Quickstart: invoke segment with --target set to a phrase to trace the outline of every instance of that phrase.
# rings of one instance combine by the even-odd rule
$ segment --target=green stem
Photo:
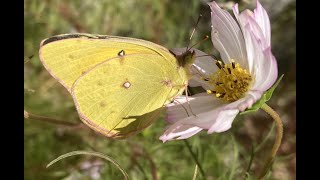
[[[196,163],[203,178],[204,179],[206,179],[206,177],[203,169],[196,156],[194,152],[193,152],[191,147],[187,140],[184,139],[185,144],[187,147],[191,155]]]
[[[58,120],[56,119],[43,116],[36,115],[28,112],[26,111],[24,111],[24,118],[27,119],[31,119],[40,121],[45,122],[51,123],[52,124],[66,126],[70,127],[74,127],[79,125],[78,123],[74,123],[68,122],[62,120]]]
[[[263,170],[258,177],[258,179],[261,179],[265,176],[273,162],[277,152],[281,144],[283,133],[283,125],[281,120],[278,114],[270,107],[266,104],[263,104],[261,108],[263,110],[267,113],[273,118],[277,129],[276,133],[275,142],[272,149],[270,154],[263,167]]]
[[[251,153],[251,154],[249,162],[246,173],[246,177],[247,175],[248,174],[250,173],[251,166],[254,158],[255,153],[254,148],[254,147],[252,144]]]

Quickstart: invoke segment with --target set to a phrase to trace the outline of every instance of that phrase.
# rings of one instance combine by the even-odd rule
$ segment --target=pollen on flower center
[[[223,100],[227,102],[232,102],[242,98],[249,89],[252,81],[253,80],[251,75],[249,74],[247,70],[242,68],[239,63],[232,62],[232,63],[225,64],[221,61],[216,61],[216,65],[218,66],[219,70],[213,74],[210,75],[208,79],[205,79],[209,84],[214,86],[214,88],[210,90],[207,90],[207,93],[216,95],[214,96]]]

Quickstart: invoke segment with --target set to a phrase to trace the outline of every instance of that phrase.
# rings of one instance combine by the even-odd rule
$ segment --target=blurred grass
[[[186,46],[195,21],[201,12],[203,16],[191,44],[197,42],[205,35],[210,35],[210,11],[205,1],[165,0],[161,1],[139,0],[124,0],[120,1],[108,0],[99,1],[95,0],[88,1],[84,0],[73,1],[51,0],[24,0],[24,38],[24,57],[34,56],[24,65],[25,109],[32,113],[57,118],[76,123],[82,123],[79,119],[71,97],[67,91],[48,74],[39,61],[38,51],[41,40],[57,34],[80,32],[134,37],[149,40],[169,48]],[[25,120],[24,145],[24,172],[25,179],[39,180],[48,179],[123,179],[121,173],[111,164],[95,157],[81,156],[73,157],[60,161],[49,168],[45,168],[50,161],[63,154],[77,150],[92,150],[107,154],[115,159],[128,173],[131,179],[152,179],[152,172],[156,172],[159,179],[191,179],[194,173],[195,163],[182,141],[174,141],[163,144],[158,138],[163,132],[165,124],[161,119],[141,133],[126,140],[114,141],[98,135],[87,128],[75,128],[59,127],[41,122]],[[284,123],[284,139],[273,168],[271,179],[295,179],[295,146],[296,142],[295,89],[295,32],[295,1],[272,1],[260,1],[272,14],[271,20],[272,26],[272,49],[278,61],[279,74],[286,74],[268,105],[278,111]],[[203,132],[189,139],[193,149],[196,153],[209,179],[243,179],[250,157],[252,143],[256,146],[266,137],[272,124],[272,120],[264,113],[260,111],[250,115],[240,116],[235,120],[232,129],[226,132],[209,135]],[[263,161],[272,146],[274,132],[254,157],[251,172],[259,172]],[[213,53],[211,42],[207,41],[196,47],[208,53]],[[240,1],[240,10],[254,7],[255,2],[248,1],[244,2]],[[276,11],[272,9],[276,3],[282,3],[282,9]],[[84,170],[83,165],[91,163],[92,167]],[[102,165],[94,166],[96,161],[103,161]]]

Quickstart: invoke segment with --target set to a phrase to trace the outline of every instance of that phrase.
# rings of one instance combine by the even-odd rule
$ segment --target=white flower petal
[[[238,25],[231,15],[227,11],[220,8],[215,1],[208,3],[212,11],[211,13],[212,31],[212,40],[213,44],[217,49],[220,53],[222,60],[226,63],[231,62],[231,58],[235,60],[244,68],[248,69],[248,65],[246,59],[247,56],[246,53],[244,38],[240,29]]]
[[[222,111],[217,118],[215,123],[208,129],[208,134],[215,132],[220,133],[218,132],[223,132],[231,128],[232,123],[234,119],[239,112],[239,110],[237,109],[232,109],[230,110]]]
[[[259,2],[257,2],[257,7],[254,11],[246,10],[239,14],[238,5],[237,3],[233,8],[233,11],[235,16],[239,23],[243,33],[245,41],[247,52],[247,58],[249,66],[249,70],[250,74],[254,74],[255,78],[255,84],[253,89],[264,90],[274,83],[277,76],[277,65],[276,61],[271,52],[270,47],[270,24],[268,16],[266,12],[263,8]],[[258,88],[259,85],[261,85],[265,83],[265,87]]]
[[[219,99],[209,99],[208,95],[201,95],[194,97],[190,101],[190,105],[192,110],[197,116],[190,116],[186,115],[178,117],[182,119],[175,119],[173,124],[169,126],[161,137],[161,140],[165,141],[169,140],[178,139],[182,139],[187,138],[199,132],[203,129],[207,129],[209,134],[215,132],[221,132],[225,131],[229,129],[235,117],[239,112],[251,107],[261,96],[263,92],[257,91],[250,91],[245,97],[234,102],[229,104],[222,103]],[[181,113],[183,108],[182,109],[178,109],[176,105],[169,108],[175,107],[175,109],[171,109],[170,113]],[[204,106],[210,106],[210,109],[205,108]],[[186,106],[186,101],[182,105]]]
[[[260,82],[257,81],[253,87],[253,88],[261,91],[265,91],[269,89],[275,82],[278,76],[278,71],[277,62],[271,51],[271,47],[268,48],[263,51],[263,52],[266,63],[266,67],[261,69],[262,70],[256,73],[256,79],[259,75],[259,79],[263,79],[264,77],[264,81],[260,81]]]
[[[205,81],[204,82],[203,78],[209,78],[210,73],[207,71],[214,71],[215,68],[216,70],[216,66],[212,64],[214,63],[212,62],[206,61],[199,63],[201,61],[197,61],[199,62],[195,62],[191,67],[192,77],[193,78],[188,81],[188,85],[191,87],[194,87],[201,86],[205,89],[212,89],[213,87],[213,86],[209,84]],[[205,66],[206,62],[209,65]],[[200,64],[200,66],[197,65]],[[200,67],[201,66],[203,67]]]
[[[273,84],[276,80],[278,71],[277,68],[277,64],[276,60],[272,54],[271,49],[270,47],[263,50],[263,46],[262,43],[265,43],[264,42],[257,38],[253,32],[249,24],[247,24],[244,28],[245,34],[247,35],[246,37],[246,41],[247,49],[251,49],[248,52],[248,59],[252,59],[252,69],[250,73],[254,76],[254,83],[251,89],[256,90],[265,91],[269,89]]]
[[[170,123],[174,123],[178,120],[191,116],[194,114],[199,114],[213,109],[224,104],[224,103],[219,100],[211,95],[210,95],[206,93],[200,93],[188,98],[190,106],[188,104],[186,96],[180,96],[174,100],[174,102],[167,105],[166,104],[167,110],[167,114],[166,121]],[[191,106],[192,112],[190,109]]]
[[[169,131],[172,133],[167,134],[163,134],[163,135],[158,138],[164,142],[165,142],[169,140],[178,139],[186,139],[196,134],[202,130],[203,129],[198,127],[192,126],[187,126],[185,125],[181,127],[177,126],[174,128],[170,127],[173,128]]]
[[[188,81],[188,86],[192,87],[196,87],[201,86],[206,90],[213,89],[213,85],[211,85],[205,82],[201,77],[197,75],[193,75],[192,77],[193,78]]]
[[[266,38],[261,28],[254,18],[253,15],[252,11],[248,10],[246,10],[242,12],[239,17],[240,17],[240,23],[244,26],[242,27],[249,26],[250,28],[250,32],[254,34],[256,38],[260,40],[261,41],[262,49],[265,49],[270,46],[266,40]],[[242,30],[245,31],[245,29]]]
[[[213,58],[209,57],[211,58],[197,58],[194,63],[193,66],[197,68],[202,74],[207,75],[211,74],[217,71],[218,69]],[[193,72],[196,73],[198,72]]]
[[[245,68],[249,70],[250,74],[252,74],[253,68],[254,55],[253,52],[254,48],[251,41],[249,41],[248,42],[247,37],[251,35],[246,31],[244,27],[247,23],[246,18],[241,18],[239,12],[238,8],[238,4],[235,4],[233,8],[233,11],[236,18],[239,24],[243,34],[245,43],[246,51],[247,56],[246,59],[248,66]]]
[[[199,77],[193,76],[192,79],[191,78],[188,82],[188,86],[192,87],[196,87],[205,85],[205,84],[201,78]]]
[[[257,6],[255,10],[254,11],[254,18],[256,22],[257,22],[261,29],[264,35],[267,45],[270,46],[271,42],[271,33],[270,22],[269,17],[266,11],[262,6],[259,1],[260,0],[257,0]]]

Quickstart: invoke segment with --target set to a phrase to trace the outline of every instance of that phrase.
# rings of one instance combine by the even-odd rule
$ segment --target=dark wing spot
[[[124,50],[120,50],[122,51],[118,52],[118,56],[122,57],[123,56],[125,55],[125,51]]]

